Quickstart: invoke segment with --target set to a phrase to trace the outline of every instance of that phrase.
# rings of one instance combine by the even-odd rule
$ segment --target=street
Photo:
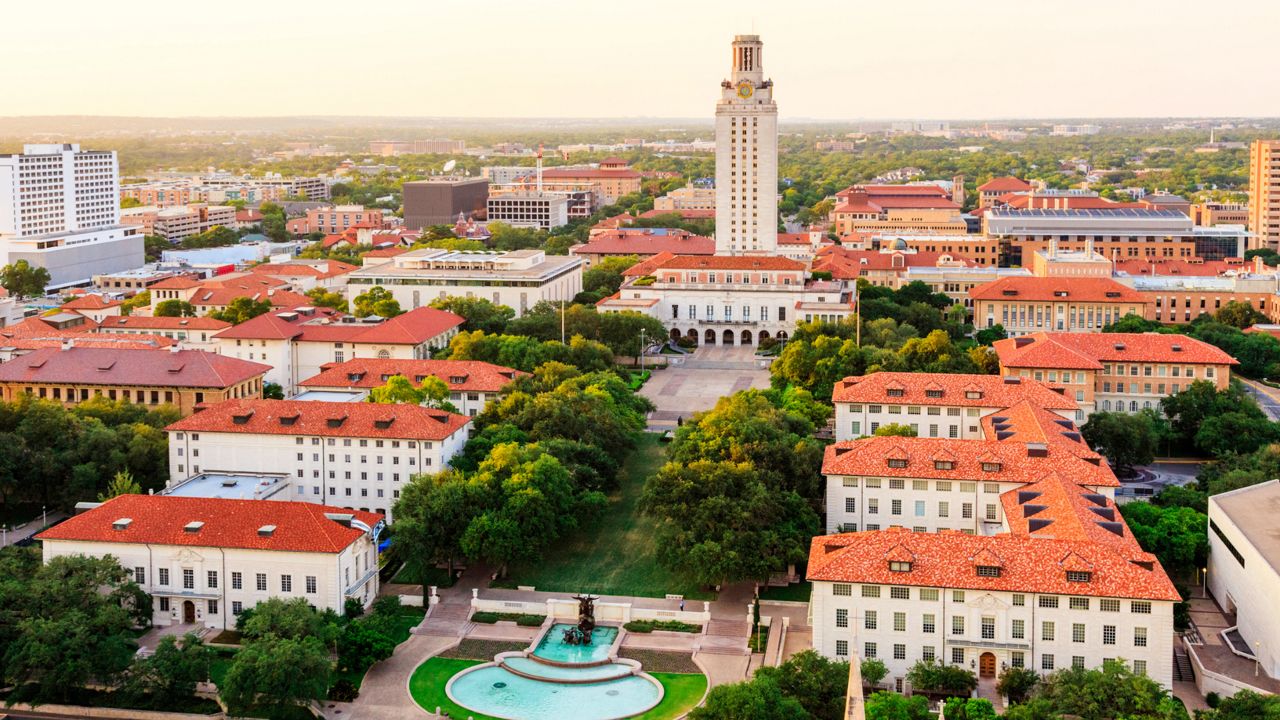
[[[1280,421],[1280,391],[1251,380],[1236,376],[1244,386],[1246,391],[1253,397],[1268,416],[1274,421]]]

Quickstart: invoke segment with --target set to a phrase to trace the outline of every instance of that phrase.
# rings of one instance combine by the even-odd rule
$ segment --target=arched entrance
[[[741,344],[745,346],[750,346],[752,343],[752,333],[748,330],[743,330],[741,334]]]
[[[182,611],[183,624],[194,624],[196,620],[195,604],[189,600],[183,602]]]
[[[715,331],[711,329],[707,329],[705,332],[705,345],[714,345],[716,341]]]
[[[693,329],[689,329],[686,333],[686,338],[694,344],[696,345],[698,341],[698,335],[697,331]]]
[[[681,335],[679,330],[673,328],[670,332],[670,338],[672,342],[679,340]]]
[[[760,331],[759,333],[758,340],[762,343],[770,338],[770,335],[768,331]]]
[[[723,333],[723,345],[734,345],[734,334],[732,330],[725,329]]]
[[[996,659],[994,654],[990,652],[983,652],[979,658],[979,678],[995,678],[996,674]]]

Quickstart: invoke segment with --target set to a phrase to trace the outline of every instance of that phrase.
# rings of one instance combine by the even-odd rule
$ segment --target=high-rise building
[[[447,175],[430,177],[424,180],[403,183],[404,226],[415,230],[434,225],[454,223],[460,214],[481,216],[485,213],[489,190],[489,181],[483,178]]]
[[[777,246],[777,107],[772,96],[772,81],[764,78],[762,58],[762,43],[758,35],[738,35],[732,43],[732,71],[729,79],[722,82],[722,96],[716,108],[716,250],[720,255],[775,254]]]
[[[31,265],[47,268],[51,276],[51,288],[90,282],[92,275],[131,269],[144,263],[143,236],[137,227],[120,223],[118,162],[114,151],[81,151],[79,144],[26,144],[22,154],[0,155],[0,253],[4,264],[26,259]]]
[[[1254,235],[1249,248],[1266,248],[1277,249],[1280,245],[1280,140],[1254,140],[1250,150],[1250,199],[1248,219],[1248,228]]]

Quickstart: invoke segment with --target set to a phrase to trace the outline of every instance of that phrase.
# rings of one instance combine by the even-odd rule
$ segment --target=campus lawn
[[[416,703],[428,712],[434,712],[438,706],[451,717],[470,717],[476,720],[496,720],[492,717],[479,714],[461,707],[451,701],[445,693],[445,686],[452,676],[469,667],[480,664],[485,661],[434,657],[428,660],[418,667],[410,678],[409,690]],[[636,720],[673,720],[685,714],[702,700],[707,688],[707,678],[699,674],[651,673],[664,687],[664,699],[652,710],[636,717]]]
[[[759,594],[762,600],[809,602],[812,588],[810,582],[802,581],[782,587],[768,587],[761,589]]]
[[[646,478],[655,474],[667,458],[657,434],[643,433],[638,437],[636,450],[627,458],[620,472],[620,491],[613,495],[599,522],[560,543],[542,561],[512,566],[508,576],[496,584],[503,587],[534,586],[538,591],[561,592],[588,592],[598,594],[651,597],[680,594],[691,600],[714,599],[714,594],[704,590],[689,577],[661,565],[656,556],[654,520],[640,515],[637,507]]]

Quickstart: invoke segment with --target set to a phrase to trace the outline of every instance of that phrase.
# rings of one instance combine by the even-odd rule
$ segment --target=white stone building
[[[21,154],[0,155],[0,252],[4,265],[26,259],[31,265],[46,268],[51,276],[50,288],[89,283],[93,275],[133,269],[144,264],[143,236],[138,227],[121,223],[119,201],[119,170],[115,151],[81,151],[79,144],[27,144]]]
[[[397,255],[389,261],[359,269],[348,276],[347,295],[352,298],[377,285],[388,290],[405,310],[423,307],[437,298],[456,296],[479,297],[514,309],[518,318],[540,301],[569,302],[582,290],[582,260],[576,257],[547,255],[543,250],[529,249],[506,252],[452,251],[436,249],[420,249]]]
[[[721,83],[721,97],[716,108],[716,229],[717,255],[773,254],[777,251],[777,107],[772,97],[773,83],[764,77],[762,55],[763,45],[758,35],[738,35],[732,43],[731,77]]]
[[[174,497],[159,495],[123,495],[112,499],[40,533],[44,562],[60,556],[112,556],[133,573],[135,582],[153,598],[152,623],[159,627],[182,624],[234,630],[237,615],[265,600],[302,598],[318,609],[342,613],[346,599],[355,597],[368,607],[379,592],[377,541],[383,526],[382,518],[368,512],[354,512],[309,503]]]
[[[416,405],[248,399],[222,402],[168,426],[170,487],[203,473],[287,473],[293,480],[289,499],[374,512],[390,518],[391,508],[412,475],[440,471],[465,444],[472,424],[469,417]]]
[[[1280,479],[1209,497],[1209,553],[1206,588],[1221,608],[1235,619],[1235,626],[1226,630],[1237,653],[1255,660],[1270,678],[1280,678],[1280,614],[1277,610],[1277,600],[1280,596],[1280,535],[1277,531],[1277,519],[1280,515]]]

